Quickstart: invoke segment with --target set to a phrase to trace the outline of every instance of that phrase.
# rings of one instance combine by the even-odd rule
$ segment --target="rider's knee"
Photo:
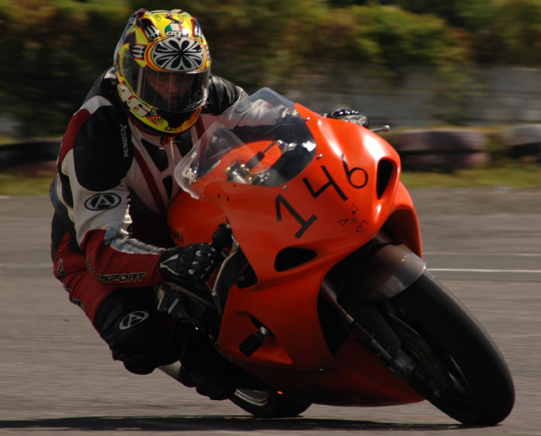
[[[164,313],[156,311],[156,305],[152,288],[119,288],[112,293],[100,304],[95,319],[94,324],[100,335],[108,344],[112,352],[113,359],[122,361],[128,371],[138,374],[150,374],[156,367],[178,361],[182,353],[184,345],[184,336],[179,325]]]

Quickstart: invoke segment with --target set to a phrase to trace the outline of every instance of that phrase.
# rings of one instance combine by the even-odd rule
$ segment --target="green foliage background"
[[[0,0],[0,113],[14,116],[22,123],[21,138],[62,134],[72,114],[79,106],[93,82],[111,64],[114,48],[130,14],[137,9],[186,9],[198,19],[209,42],[213,59],[213,71],[252,91],[263,85],[271,85],[279,90],[292,76],[291,72],[300,70],[307,64],[323,69],[348,64],[374,74],[382,75],[397,83],[409,66],[427,66],[447,80],[451,97],[461,104],[460,97],[471,85],[474,66],[491,64],[537,66],[541,64],[541,0],[383,0],[377,1],[329,0],[26,0]]]

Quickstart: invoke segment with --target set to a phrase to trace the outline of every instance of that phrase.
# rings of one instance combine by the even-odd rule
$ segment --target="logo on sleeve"
[[[103,194],[98,194],[91,197],[86,200],[85,205],[86,208],[92,211],[101,211],[111,209],[117,206],[121,203],[121,199],[119,195],[111,193],[101,193]]]

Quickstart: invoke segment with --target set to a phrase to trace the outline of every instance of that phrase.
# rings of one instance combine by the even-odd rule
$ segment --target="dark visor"
[[[160,72],[147,68],[141,67],[133,58],[130,52],[126,50],[123,61],[124,73],[125,78],[135,94],[148,105],[158,110],[173,113],[181,113],[193,111],[204,105],[207,99],[210,69],[191,72]]]

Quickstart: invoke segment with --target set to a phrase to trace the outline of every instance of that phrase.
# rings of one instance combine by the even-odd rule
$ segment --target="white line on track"
[[[424,256],[428,255],[437,256],[473,256],[477,257],[482,256],[494,256],[517,257],[541,257],[541,254],[537,253],[467,253],[445,252],[424,252],[423,254]]]
[[[494,269],[471,269],[449,268],[427,268],[432,272],[468,272],[491,273],[524,273],[541,274],[541,270],[516,270]]]
[[[52,268],[52,263],[41,263],[33,264],[27,263],[29,264],[4,263],[0,263],[0,270],[2,269],[6,270],[27,269],[45,269]]]

